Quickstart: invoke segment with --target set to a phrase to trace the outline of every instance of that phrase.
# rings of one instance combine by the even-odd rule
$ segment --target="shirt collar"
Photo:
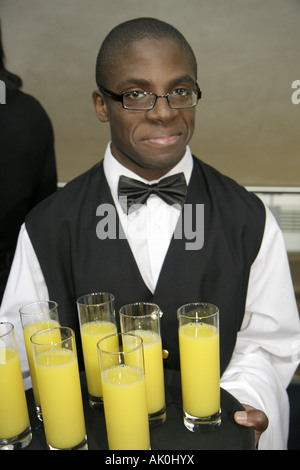
[[[119,177],[122,175],[132,178],[136,179],[145,183],[149,183],[149,181],[145,180],[124,166],[112,155],[111,150],[111,142],[107,146],[104,157],[104,172],[109,186],[114,200],[116,205],[118,202],[118,187]],[[189,184],[190,179],[193,167],[193,160],[190,148],[187,145],[185,154],[175,167],[174,167],[166,174],[162,178],[154,181],[156,182],[168,176],[183,172],[184,173],[187,184]]]

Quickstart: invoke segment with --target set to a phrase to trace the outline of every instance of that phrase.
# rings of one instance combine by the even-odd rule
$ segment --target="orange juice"
[[[128,365],[117,365],[102,371],[102,379],[103,395],[105,418],[109,447],[110,450],[148,450],[150,446],[149,426],[148,417],[144,374],[142,370],[134,366]]]
[[[41,401],[45,431],[48,445],[57,449],[65,449],[74,447],[83,441],[85,437],[85,426],[77,359],[75,352],[71,350],[60,348],[41,352],[35,356],[35,367],[37,380]]]
[[[7,439],[20,435],[29,425],[29,419],[26,399],[18,354],[15,349],[5,348],[0,348],[0,439]]]
[[[143,340],[144,362],[145,369],[146,387],[147,395],[148,413],[152,414],[162,410],[165,406],[164,377],[163,369],[162,346],[161,338],[159,334],[150,330],[136,330],[128,332],[128,333],[140,336]]]
[[[24,326],[23,331],[24,338],[26,350],[29,366],[30,372],[35,403],[40,406],[40,400],[36,380],[36,376],[34,366],[32,348],[30,341],[30,337],[35,333],[39,331],[47,328],[51,328],[59,326],[59,322],[52,320],[44,321],[29,323]]]
[[[183,325],[179,329],[180,364],[182,388],[183,406],[184,410],[189,414],[196,417],[206,417],[211,416],[219,411],[220,407],[219,349],[219,334],[217,328],[211,325],[200,323],[188,323]]]
[[[105,336],[112,334],[117,333],[117,326],[111,322],[105,321],[93,321],[85,323],[81,326],[81,335],[84,358],[86,376],[89,394],[95,397],[102,397],[102,390],[98,356],[97,347],[97,342]],[[116,345],[118,345],[117,337],[116,339]]]

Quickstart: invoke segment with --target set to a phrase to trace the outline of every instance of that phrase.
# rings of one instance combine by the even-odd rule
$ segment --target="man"
[[[299,320],[282,236],[270,212],[258,199],[231,180],[191,155],[188,144],[193,134],[195,121],[195,107],[201,95],[197,82],[197,66],[193,51],[180,33],[169,25],[158,20],[140,18],[119,25],[108,35],[99,52],[96,70],[97,90],[93,95],[96,112],[101,122],[109,122],[112,137],[103,161],[69,184],[54,197],[50,197],[28,216],[20,234],[19,245],[5,296],[1,317],[7,317],[16,298],[19,305],[29,300],[49,297],[58,302],[61,322],[79,331],[75,301],[83,293],[102,290],[115,293],[117,308],[132,301],[153,301],[163,310],[162,333],[164,347],[170,352],[164,367],[179,368],[176,310],[185,303],[201,300],[216,304],[220,310],[220,338],[222,385],[245,404],[246,411],[235,414],[236,421],[242,425],[255,427],[256,439],[262,448],[285,448],[288,429],[288,402],[285,390],[296,367],[299,348]],[[125,202],[132,202],[135,189],[140,190],[140,182],[152,184],[145,191],[151,195],[144,199],[143,188],[135,206],[126,207]],[[175,180],[175,191],[169,186],[171,175]],[[134,178],[132,190],[128,178]]]

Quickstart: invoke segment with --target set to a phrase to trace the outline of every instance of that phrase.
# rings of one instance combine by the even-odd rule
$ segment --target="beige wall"
[[[197,126],[191,145],[193,151],[197,156],[243,184],[252,185],[300,185],[300,106],[292,103],[292,82],[300,79],[300,0],[153,0],[149,2],[136,0],[0,0],[0,10],[8,68],[22,76],[24,83],[24,90],[38,98],[47,110],[52,120],[55,132],[58,170],[60,181],[67,181],[86,170],[101,158],[109,137],[109,127],[96,119],[91,100],[91,93],[94,88],[94,64],[100,44],[111,28],[120,22],[138,16],[154,16],[168,21],[181,30],[194,48],[198,61],[199,83],[204,94],[197,110]]]

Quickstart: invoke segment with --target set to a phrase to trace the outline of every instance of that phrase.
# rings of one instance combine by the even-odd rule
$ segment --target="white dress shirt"
[[[108,182],[121,224],[143,279],[150,291],[154,293],[160,272],[177,222],[180,215],[180,211],[174,207],[169,205],[160,198],[155,195],[150,195],[143,207],[132,213],[127,216],[124,212],[118,199],[118,187],[119,177],[122,175],[150,184],[158,182],[159,180],[150,181],[145,180],[120,164],[112,155],[110,149],[110,145],[108,145],[104,159],[104,172]],[[187,147],[186,153],[179,163],[162,178],[183,172],[188,185],[189,183],[193,167],[193,161],[190,149]]]
[[[221,385],[242,403],[250,405],[265,412],[269,419],[269,426],[260,439],[259,449],[285,449],[287,445],[289,417],[289,408],[286,389],[300,360],[300,324],[283,237],[275,219],[266,206],[266,222],[264,235],[259,253],[251,268],[246,304],[245,316],[231,361],[221,379]],[[144,281],[150,290],[154,292],[159,275],[179,214],[177,209],[169,206],[156,196],[151,194],[143,208],[128,216],[123,212],[117,197],[117,187],[120,174],[144,181],[123,166],[112,157],[109,144],[104,159],[104,170],[119,216],[124,231]],[[20,231],[16,252],[0,312],[0,321],[9,321],[14,323],[25,387],[31,387],[30,378],[19,314],[19,309],[25,304],[33,301],[49,299],[47,287],[37,258],[24,224]],[[167,176],[183,171],[188,185],[194,163],[188,147],[185,156]]]

